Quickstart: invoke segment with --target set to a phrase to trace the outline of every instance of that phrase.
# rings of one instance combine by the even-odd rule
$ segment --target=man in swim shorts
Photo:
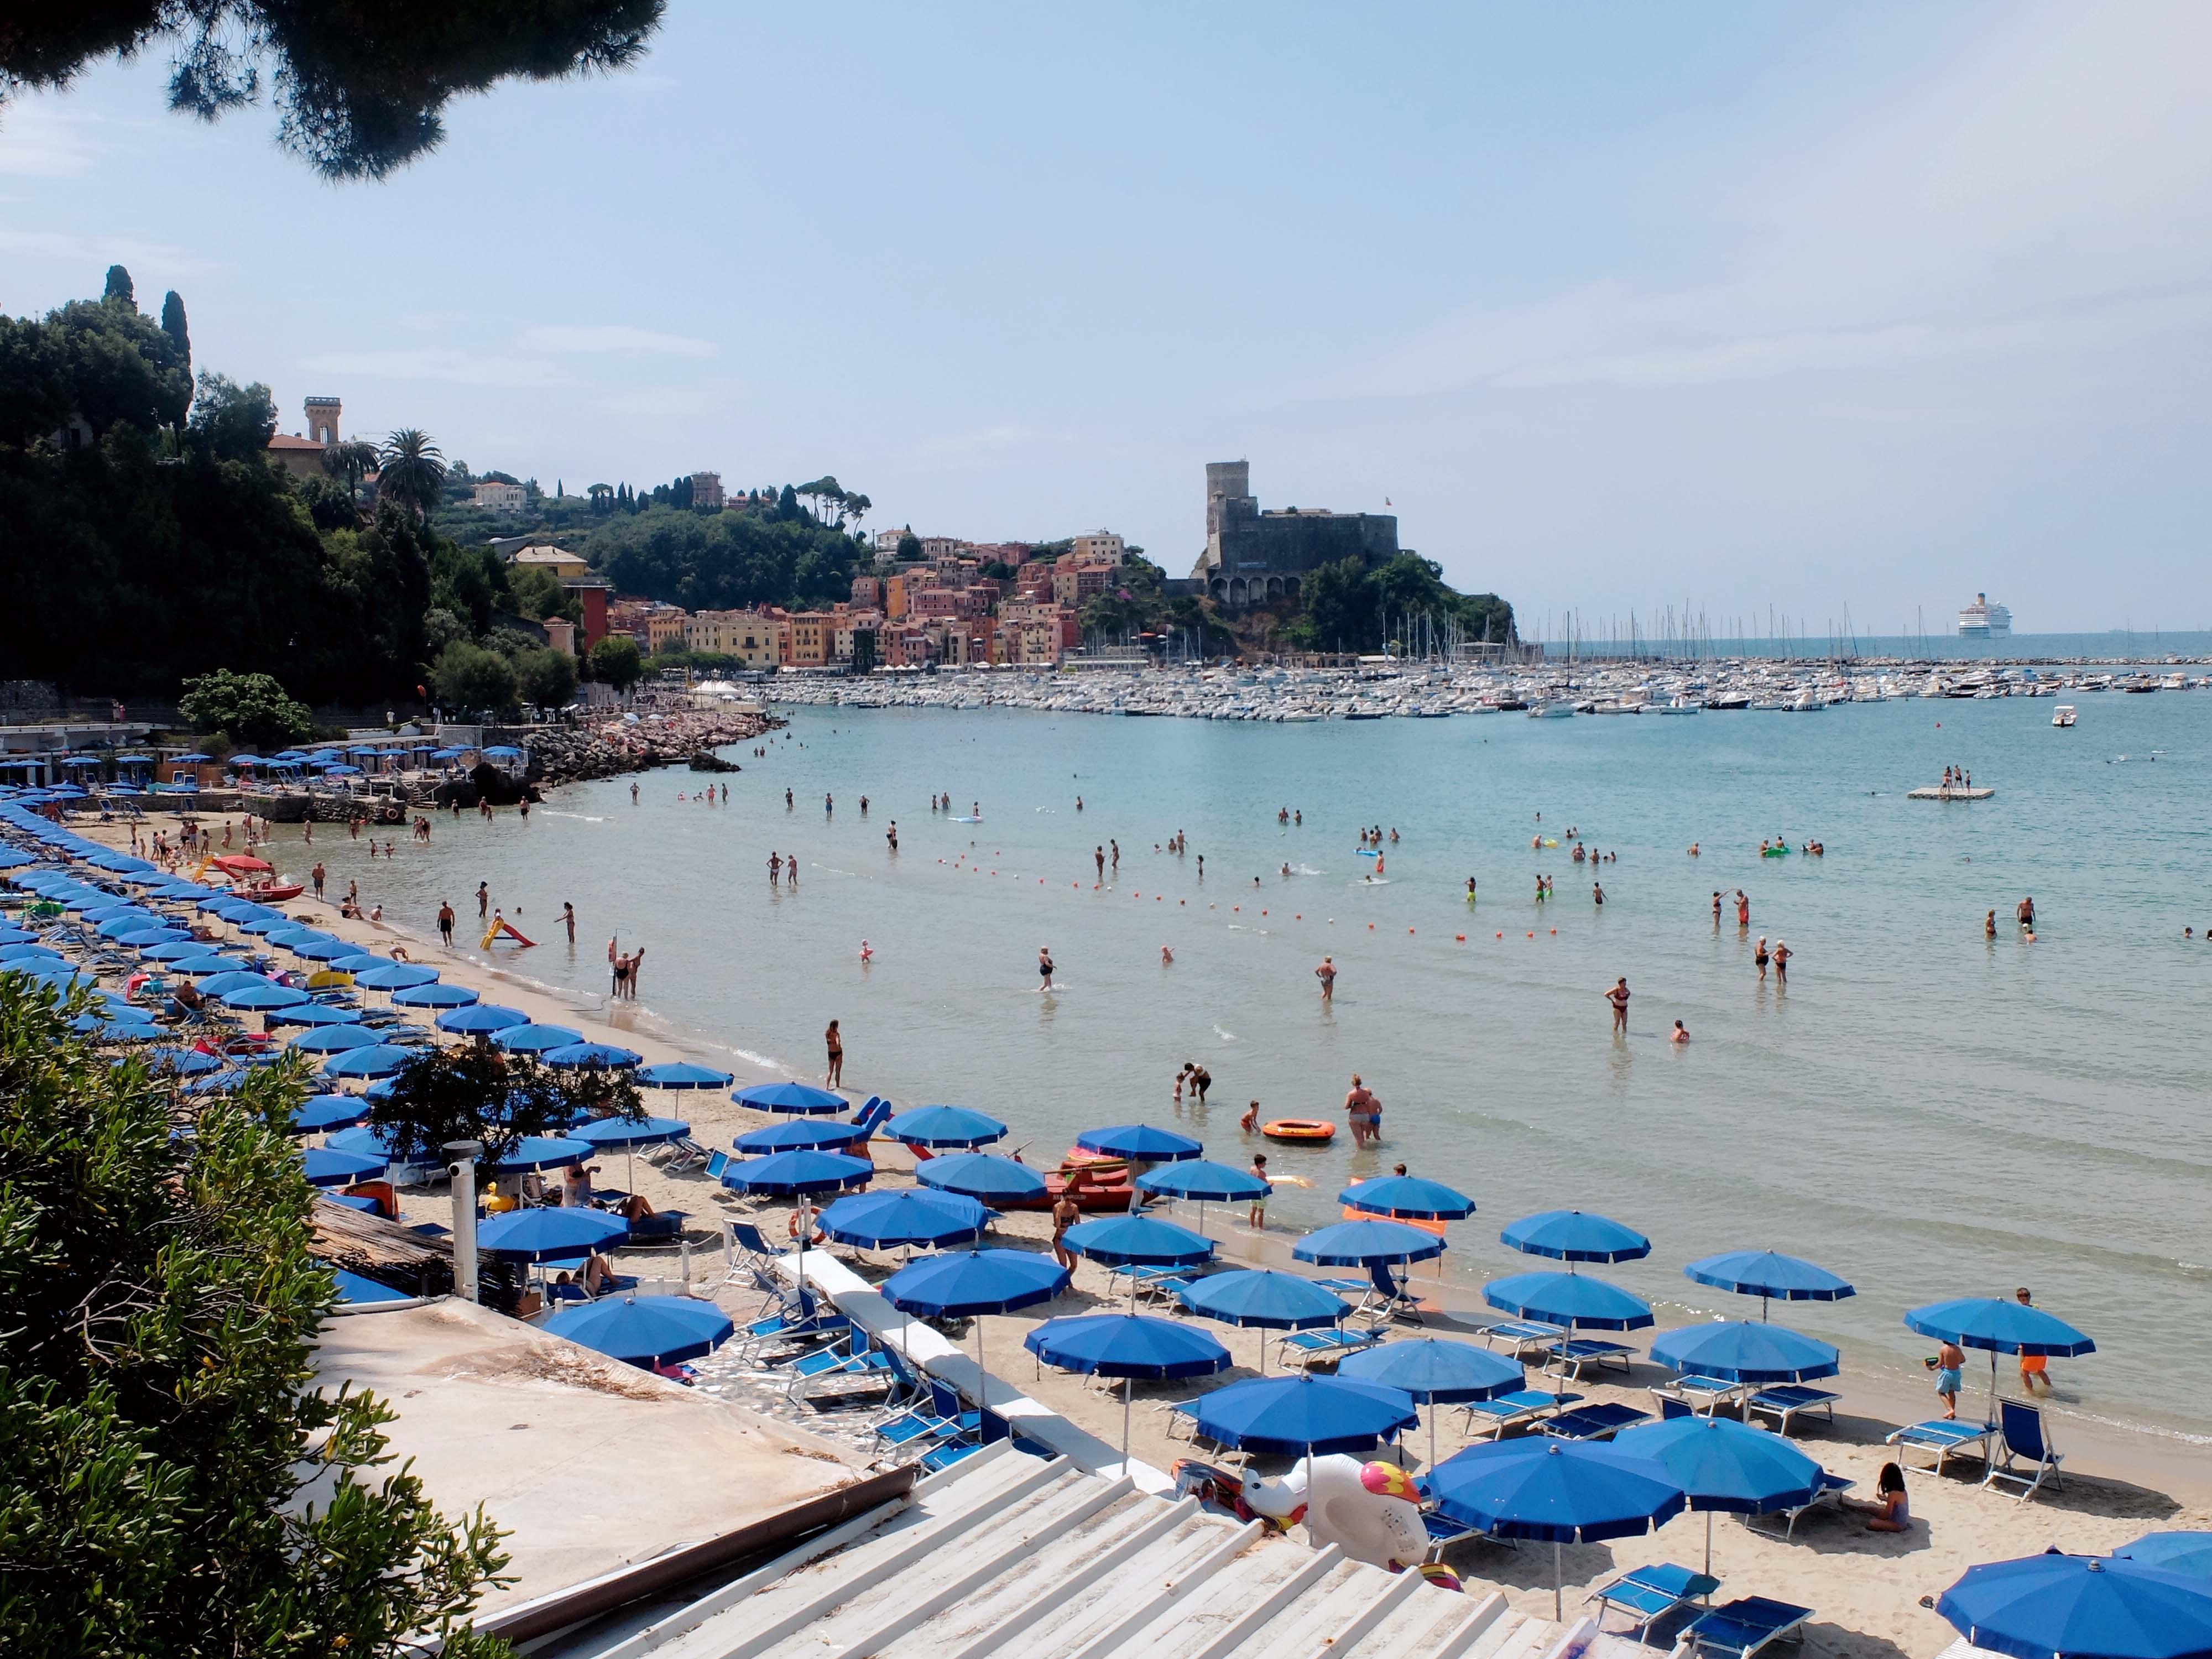
[[[2054,1391],[2047,1371],[2047,1355],[2023,1353],[2020,1356],[2019,1367],[2022,1387],[2031,1396],[2039,1392],[2049,1393]],[[2015,1295],[2018,1304],[2025,1307],[2033,1305],[2029,1288],[2023,1286],[2016,1290]]]
[[[1323,963],[1314,971],[1321,984],[1322,1000],[1327,1002],[1332,1000],[1334,981],[1336,976],[1332,957],[1325,955]]]
[[[1264,1230],[1265,1214],[1268,1194],[1263,1193],[1250,1200],[1248,1214],[1248,1226],[1254,1230]],[[1270,1179],[1266,1167],[1267,1160],[1265,1153],[1256,1153],[1249,1171],[1256,1180],[1267,1183]]]
[[[1935,1370],[1934,1389],[1945,1405],[1944,1417],[1948,1419],[1956,1419],[1958,1397],[1961,1386],[1961,1370],[1965,1359],[1963,1350],[1952,1341],[1946,1340],[1939,1343],[1937,1356],[1929,1362]]]

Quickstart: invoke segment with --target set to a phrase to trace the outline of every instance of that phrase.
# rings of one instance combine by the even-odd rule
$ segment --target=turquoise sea
[[[343,836],[316,842],[335,874],[426,935],[441,896],[464,911],[478,880],[540,945],[515,969],[595,999],[610,933],[647,950],[638,1009],[738,1052],[818,1076],[823,1024],[842,1019],[852,1083],[908,1102],[960,1102],[1007,1119],[1031,1161],[1054,1161],[1082,1127],[1133,1119],[1174,1122],[1171,1080],[1186,1059],[1212,1072],[1212,1103],[1181,1115],[1224,1162],[1249,1158],[1238,1115],[1336,1117],[1355,1070],[1385,1103],[1382,1152],[1268,1147],[1273,1168],[1311,1181],[1277,1197],[1278,1225],[1334,1219],[1337,1189],[1400,1160],[1474,1194],[1480,1213],[1453,1227],[1449,1271],[1477,1280],[1533,1265],[1496,1243],[1507,1219],[1554,1205],[1601,1209],[1650,1233],[1655,1253],[1613,1276],[1668,1307],[1756,1316],[1754,1304],[1690,1285],[1680,1264],[1722,1248],[1769,1246],[1813,1257],[1856,1282],[1856,1299],[1779,1310],[1866,1367],[1917,1377],[1928,1344],[1899,1322],[1909,1304],[2023,1285],[2099,1340],[2096,1356],[2053,1364],[2068,1410],[2212,1437],[2212,1148],[2206,1143],[2212,697],[2078,696],[2079,726],[2054,730],[2051,701],[1911,702],[1776,714],[1534,720],[1516,715],[1283,726],[988,712],[800,711],[764,760],[738,750],[727,805],[684,801],[704,780],[679,770],[563,789],[529,817],[440,819],[432,844],[372,862]],[[1950,763],[1998,793],[1974,805],[1907,800]],[[1529,842],[1570,830],[1619,860],[1594,868]],[[1753,969],[1760,933],[1795,952],[1786,989]],[[1603,992],[1625,974],[1634,994],[1628,1036],[1611,1036]],[[1377,883],[1355,839],[1362,823],[1398,831]],[[1761,838],[1824,842],[1826,857],[1759,858]],[[1741,886],[1753,904],[1748,933],[1710,909]],[[799,858],[798,890],[769,885],[771,849]],[[981,824],[928,810],[933,791],[983,808]],[[1120,874],[1097,888],[1091,852],[1115,838]],[[1312,976],[1325,951],[1340,971],[1332,1006]],[[2041,918],[2032,945],[2011,920],[2027,893]],[[572,951],[553,921],[566,899],[583,920]],[[1058,993],[1037,993],[1038,947],[1059,963]],[[1556,876],[1557,897],[1534,902],[1536,873]],[[1155,850],[1183,830],[1191,856]]]

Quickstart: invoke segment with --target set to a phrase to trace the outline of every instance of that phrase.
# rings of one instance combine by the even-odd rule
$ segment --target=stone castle
[[[1212,463],[1206,465],[1206,547],[1193,571],[1193,583],[1218,603],[1230,607],[1297,598],[1304,578],[1322,566],[1355,556],[1372,568],[1399,554],[1396,516],[1295,507],[1262,511],[1250,490],[1248,461]]]

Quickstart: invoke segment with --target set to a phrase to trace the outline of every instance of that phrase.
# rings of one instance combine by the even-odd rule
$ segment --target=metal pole
[[[476,1161],[484,1151],[480,1141],[467,1140],[447,1143],[442,1148],[448,1160],[453,1212],[454,1293],[471,1302],[478,1301],[477,1236]]]

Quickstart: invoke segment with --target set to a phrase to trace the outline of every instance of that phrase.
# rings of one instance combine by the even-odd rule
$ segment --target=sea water
[[[477,881],[538,945],[501,960],[583,998],[605,994],[608,936],[646,951],[638,1006],[805,1078],[821,1076],[823,1026],[840,1018],[854,1084],[907,1103],[957,1102],[1003,1118],[1030,1162],[1052,1164],[1084,1127],[1139,1119],[1184,1127],[1237,1167],[1262,1148],[1283,1176],[1270,1219],[1297,1229],[1338,1218],[1338,1190],[1401,1162],[1474,1194],[1480,1213],[1451,1227],[1448,1271],[1473,1281],[1541,1266],[1497,1242],[1506,1220],[1553,1206],[1601,1210],[1650,1235],[1650,1258],[1601,1271],[1680,1316],[1758,1317],[1757,1302],[1691,1285],[1681,1265],[1725,1248],[1771,1248],[1813,1258],[1854,1281],[1855,1299],[1774,1308],[1863,1367],[1925,1379],[1907,1307],[2021,1286],[2098,1340],[2095,1356],[2054,1364],[2068,1408],[2193,1436],[2212,1435],[2212,1152],[2207,1149],[2208,731],[2212,696],[2080,696],[2077,727],[2053,729],[2051,700],[1916,701],[1781,714],[1533,720],[1516,714],[1290,726],[994,712],[795,710],[791,730],[727,778],[666,769],[561,789],[529,817],[438,818],[434,840],[386,863],[326,828],[313,851],[424,935],[441,897],[469,919]],[[1269,1145],[1238,1133],[1240,1114],[1335,1118],[1355,1071],[1384,1103],[1381,1150]],[[1908,800],[1954,763],[1996,795],[1973,804]],[[1187,1060],[1212,1072],[1211,1103],[1174,1104],[1172,1079]],[[1794,952],[1786,988],[1753,966],[1761,934]],[[1626,1036],[1613,1036],[1604,993],[1623,975],[1633,993]],[[798,858],[799,885],[769,884],[770,852]],[[1092,850],[1116,840],[1121,864],[1099,884]],[[1572,863],[1568,831],[1617,862]],[[1383,829],[1382,880],[1356,831]],[[2031,945],[2013,918],[2031,893],[2039,921]],[[1327,952],[1339,971],[1330,1003],[1312,973]],[[1762,859],[1763,838],[1827,851]],[[1039,947],[1057,963],[1055,992],[1039,992]],[[564,900],[581,919],[573,949],[556,922]]]

